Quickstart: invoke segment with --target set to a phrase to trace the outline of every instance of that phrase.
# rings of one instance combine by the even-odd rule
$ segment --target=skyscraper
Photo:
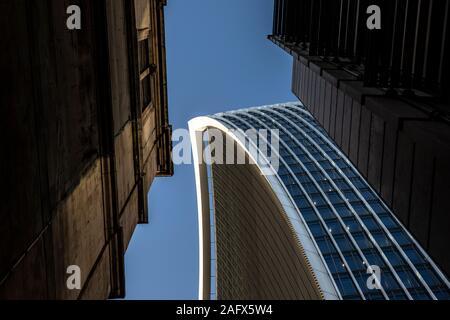
[[[450,0],[429,1],[411,0],[407,1],[395,0],[274,0],[273,32],[269,39],[293,57],[292,91],[301,101],[395,214],[446,273],[450,276],[450,234],[450,204],[448,200],[450,175],[450,76]],[[373,18],[378,19],[379,26],[372,28]]]
[[[287,103],[278,105],[251,108],[192,119],[189,124],[193,146],[198,206],[200,258],[199,299],[443,299],[450,299],[450,283],[417,241],[411,235],[309,112],[300,103]],[[208,154],[213,158],[225,149],[228,162],[208,162]],[[246,162],[236,162],[239,151],[245,154]],[[255,131],[264,132],[256,140],[248,135]],[[274,141],[279,141],[276,148],[264,150],[268,145],[274,145]],[[202,137],[206,131],[208,140]],[[219,139],[217,132],[224,136]]]

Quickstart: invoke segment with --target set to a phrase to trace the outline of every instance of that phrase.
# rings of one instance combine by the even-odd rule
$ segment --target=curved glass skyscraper
[[[199,213],[200,245],[200,299],[442,299],[450,299],[450,282],[390,210],[308,112],[298,102],[277,105],[251,108],[193,119],[189,124],[193,145]],[[211,138],[211,130],[220,131],[225,150],[232,144],[232,154],[226,153],[229,163],[204,162],[204,151],[215,144],[214,156],[219,151],[218,138]],[[247,134],[261,131],[256,144]],[[244,153],[245,163],[237,161],[239,152]],[[203,132],[210,133],[209,140],[203,140]],[[265,149],[276,141],[276,148]],[[260,142],[268,142],[263,149]]]

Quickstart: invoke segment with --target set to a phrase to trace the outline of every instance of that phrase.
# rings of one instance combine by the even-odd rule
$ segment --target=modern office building
[[[0,128],[2,196],[0,202],[0,299],[99,299],[123,297],[125,293],[124,272],[124,254],[136,225],[148,221],[147,193],[155,176],[170,176],[173,170],[171,159],[171,128],[168,122],[165,55],[164,10],[165,1],[159,0],[6,0],[0,2],[0,38],[2,45],[0,52],[0,68],[3,80],[0,101]],[[72,28],[69,19],[74,14],[80,17],[80,29]]]
[[[198,206],[200,258],[199,299],[393,299],[450,299],[450,283],[420,244],[409,232],[305,107],[297,102],[245,109],[192,119],[189,124],[193,148]],[[246,161],[237,162],[238,154],[244,154]],[[253,135],[255,131],[263,133],[256,139]]]
[[[450,275],[450,203],[447,198],[450,193],[450,45],[449,0],[422,1],[418,0],[274,0],[273,34],[268,38],[293,57],[292,91],[342,150],[372,187],[448,276]],[[367,23],[376,11],[371,5],[378,5],[382,29],[369,29]]]

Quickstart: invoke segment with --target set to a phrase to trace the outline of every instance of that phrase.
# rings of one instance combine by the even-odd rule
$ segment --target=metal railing
[[[275,0],[273,31],[273,36],[311,56],[320,56],[329,61],[344,64],[356,70],[367,86],[395,89],[403,88],[405,92],[413,93],[414,90],[420,90],[436,97],[439,102],[449,103],[450,75],[449,21],[450,0]],[[366,24],[369,16],[366,9],[371,5],[378,5],[381,10],[381,30],[369,30]]]

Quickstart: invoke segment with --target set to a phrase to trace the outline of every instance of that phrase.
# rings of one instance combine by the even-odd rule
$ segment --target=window
[[[343,265],[344,265],[343,261],[342,260],[339,256],[338,254],[329,254],[324,257],[328,267],[331,273],[341,273],[346,271]]]
[[[351,202],[352,201],[357,201],[359,199],[356,194],[356,193],[350,190],[346,191],[344,191],[344,195],[347,200]]]
[[[363,255],[364,254],[367,260],[370,265],[376,265],[380,267],[384,267],[385,265],[385,263],[378,251],[374,249],[366,249],[364,250],[363,251]]]
[[[344,160],[340,159],[341,160],[336,160],[335,162],[338,167],[342,169],[347,168],[348,166],[348,165]]]
[[[155,71],[155,67],[152,63],[151,44],[149,37],[150,37],[149,29],[139,30],[138,41],[138,49],[139,71],[139,76],[141,92],[141,109],[142,111],[146,109],[151,105],[152,99],[152,76]]]
[[[367,201],[375,200],[376,198],[375,194],[369,189],[363,189],[361,192],[362,195],[366,200]]]
[[[377,232],[373,232],[372,235],[374,238],[377,244],[381,247],[387,247],[391,245],[391,242],[387,237],[383,231],[375,231]]]
[[[410,292],[413,297],[414,300],[431,300],[431,298],[428,293],[425,289],[426,288],[421,287],[421,288],[411,290]]]
[[[305,196],[299,195],[294,197],[294,200],[299,209],[302,211],[302,209],[309,208],[311,208],[311,206],[309,202]]]
[[[362,271],[364,274],[364,281],[365,283],[368,277],[368,276],[366,272],[367,267],[363,264],[363,259],[355,252],[357,251],[349,251],[351,252],[346,252],[344,255],[346,261],[349,267],[352,271]]]
[[[384,215],[379,215],[379,217],[382,221],[386,228],[391,229],[399,227],[392,217],[388,214],[382,214]]]
[[[319,193],[319,191],[315,186],[313,183],[306,183],[302,184],[302,185],[308,194],[309,193]]]
[[[378,290],[376,291],[372,291],[364,296],[366,297],[366,298],[370,300],[385,300],[385,299],[382,293]]]
[[[319,162],[319,163],[323,169],[328,170],[334,169],[333,168],[333,167],[329,161],[323,161]]]
[[[288,169],[284,166],[282,165],[281,164],[278,172],[280,176],[288,174]]]
[[[423,257],[413,245],[409,245],[405,247],[403,247],[403,249],[405,253],[413,264],[419,264],[424,263],[426,262],[424,258]]]
[[[315,164],[311,162],[312,163],[306,163],[306,165],[305,165],[308,171],[318,171],[319,169]]]
[[[302,173],[298,175],[297,176],[297,177],[301,184],[302,183],[307,183],[312,182],[311,180],[306,173]]]
[[[352,178],[357,177],[356,171],[349,167],[341,169],[348,178]]]
[[[149,74],[148,74],[141,80],[142,100],[142,110],[144,110],[148,107],[150,106],[152,100],[151,85],[151,78]]]
[[[361,250],[373,248],[373,244],[365,234],[361,232],[359,232],[354,234],[353,235],[353,236],[358,245]]]
[[[379,226],[373,217],[369,216],[365,216],[361,218],[363,221],[367,229],[371,230],[369,231],[379,230],[380,228]]]
[[[314,223],[309,223],[308,225],[310,229],[310,230],[314,237],[321,237],[327,234],[319,222],[312,222]]]
[[[442,283],[441,282],[434,270],[433,271],[429,265],[424,265],[417,268],[419,273],[420,273],[425,282],[431,287],[438,286]]]
[[[313,172],[311,172],[312,175],[316,181],[322,181],[326,178],[325,177],[321,172],[317,171]]]
[[[352,217],[353,215],[347,205],[343,204],[339,204],[335,206],[335,209],[339,215],[340,216],[343,218],[348,217]]]
[[[352,280],[348,274],[349,273],[344,273],[346,274],[340,274],[336,276],[335,277],[335,281],[337,285],[339,288],[339,290],[345,300],[348,296],[349,297],[359,296],[356,288]]]
[[[359,223],[356,219],[352,217],[347,217],[349,218],[344,218],[343,221],[346,226],[350,232],[355,232],[362,231],[362,229]]]
[[[335,151],[332,151],[328,152],[328,154],[331,159],[336,160],[341,159],[341,158]]]
[[[336,235],[345,233],[345,231],[342,227],[340,223],[337,219],[330,219],[332,220],[327,220],[326,223],[329,230],[333,235]]]
[[[294,197],[298,196],[303,195],[303,193],[298,185],[288,184],[286,184],[286,188],[287,188],[292,197]]]
[[[315,222],[319,220],[316,214],[313,209],[307,208],[301,210],[301,214],[307,223],[308,222]]]
[[[344,203],[344,201],[340,195],[336,192],[332,191],[333,192],[327,192],[327,195],[331,203],[336,204]]]
[[[316,240],[318,247],[319,245],[320,250],[323,255],[331,253],[336,253],[336,250],[333,244],[328,236],[324,236],[326,237],[321,237],[317,239]]]
[[[303,163],[308,163],[312,160],[309,157],[303,154],[298,154],[298,156],[299,160]]]
[[[138,70],[142,73],[148,68],[150,64],[150,52],[149,48],[148,41],[147,39],[143,39],[143,40],[138,42],[139,52],[139,64],[140,70]]]
[[[335,215],[329,206],[320,206],[317,208],[320,213],[321,217],[325,220],[335,218]]]
[[[352,202],[353,211],[354,209],[357,215],[361,217],[371,215],[371,214],[367,208],[362,202],[358,201],[359,202]]]
[[[287,174],[283,176],[283,180],[286,186],[287,185],[296,185],[296,182],[294,178],[291,174]]]
[[[366,187],[366,183],[359,177],[355,177],[350,179],[351,181],[354,185],[356,187],[359,189],[365,188]]]
[[[370,201],[369,203],[375,213],[380,214],[386,213],[386,210],[381,202],[382,201],[376,200],[372,200],[374,201]]]
[[[314,155],[314,158],[317,159],[315,160],[319,162],[319,164],[322,164],[322,161],[326,161],[326,159],[323,155],[322,153],[316,153],[318,154]]]
[[[337,170],[335,169],[330,169],[332,170],[327,170],[328,174],[329,175],[331,179],[337,179],[341,178],[341,176]]]
[[[394,277],[392,273],[392,272],[386,270],[382,272],[381,279],[380,278],[382,286],[386,291],[392,291],[397,292],[395,291],[401,289],[399,284],[397,280]]]
[[[285,157],[289,156],[290,154],[290,152],[286,149],[282,148],[279,154],[280,154],[280,156],[284,158]]]
[[[384,253],[386,256],[391,265],[395,267],[397,266],[404,265],[405,263],[405,262],[402,257],[401,257],[399,252],[395,248],[391,247],[392,248],[387,248],[383,249]]]
[[[314,205],[317,206],[322,206],[326,204],[326,202],[324,198],[318,193],[314,193],[310,195],[310,196],[312,200]]]
[[[291,147],[292,152],[297,155],[300,155],[302,153],[302,149],[298,146],[297,145],[293,147]]]
[[[334,189],[331,184],[327,181],[325,180],[323,180],[319,182],[318,183],[320,187],[323,191],[327,192],[331,190],[335,190]]]
[[[412,271],[407,267],[397,267],[395,269],[398,275],[405,287],[409,289],[414,288],[420,288],[421,286],[418,281],[418,280]]]
[[[288,157],[283,157],[284,161],[289,165],[296,164],[297,162],[293,156],[286,156]]]
[[[341,251],[346,251],[355,250],[354,246],[352,244],[349,239],[347,235],[343,234],[338,234],[340,235],[335,235],[334,238],[339,247]]]
[[[450,300],[450,290],[445,287],[441,287],[443,288],[437,288],[433,290],[433,292],[438,300]]]
[[[338,179],[334,181],[336,185],[339,189],[343,191],[350,190],[351,188],[349,184],[343,179]]]
[[[302,167],[300,166],[302,165],[293,165],[289,168],[291,168],[292,172],[296,174],[300,174],[304,173],[304,171]]]
[[[367,281],[369,277],[369,274],[367,274],[367,270],[365,268],[364,270],[354,271],[353,274],[360,287],[360,288],[365,296],[366,297],[368,297],[368,295],[374,292],[376,292],[379,290],[373,289],[374,290],[369,289],[367,285]]]
[[[403,245],[410,244],[411,242],[411,241],[405,232],[400,229],[394,231],[392,231],[392,235],[399,245]]]
[[[388,295],[391,300],[409,300],[403,291],[404,290],[397,290],[390,292],[392,291],[387,292]],[[383,280],[382,281],[383,283]]]

